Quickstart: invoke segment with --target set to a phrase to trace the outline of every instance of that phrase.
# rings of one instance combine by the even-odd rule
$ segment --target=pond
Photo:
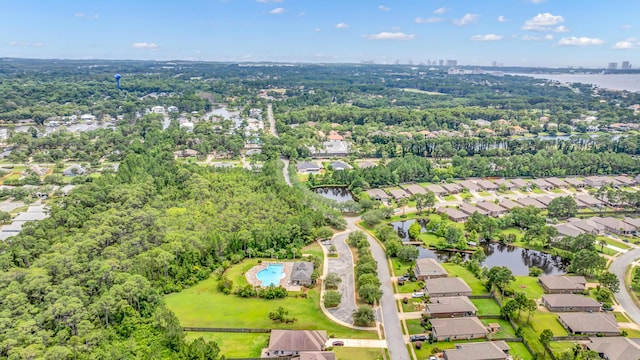
[[[319,187],[312,190],[326,198],[334,200],[338,202],[354,201],[353,197],[350,191],[345,187]]]
[[[568,261],[557,256],[542,252],[499,243],[491,243],[482,247],[487,256],[486,260],[481,265],[489,268],[496,266],[505,266],[511,269],[513,275],[528,275],[530,267],[535,266],[542,269],[544,275],[560,275],[565,274]],[[419,247],[420,252],[419,258],[434,258],[440,261],[445,261],[456,253],[451,251],[440,251],[427,249],[423,247]]]
[[[410,219],[408,220],[398,221],[389,223],[397,233],[400,238],[401,238],[403,242],[409,241],[409,237],[408,232],[409,228],[414,222],[418,221],[421,226],[421,232],[425,232],[425,227],[429,219]]]

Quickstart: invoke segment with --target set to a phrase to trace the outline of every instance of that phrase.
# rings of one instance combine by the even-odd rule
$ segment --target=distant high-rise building
[[[608,65],[608,69],[612,70],[616,70],[618,67],[618,63],[616,62],[610,62]]]
[[[622,70],[627,70],[631,69],[631,63],[630,65],[629,61],[623,61],[621,67]]]
[[[438,60],[438,65],[440,66],[444,66],[444,60]]]
[[[449,58],[446,62],[446,66],[452,67],[456,67],[457,65],[457,60],[449,60]]]

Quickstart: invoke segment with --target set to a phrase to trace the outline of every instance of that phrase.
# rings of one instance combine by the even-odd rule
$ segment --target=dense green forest
[[[54,206],[48,219],[27,225],[22,233],[1,243],[0,304],[0,356],[12,358],[53,358],[104,359],[127,358],[196,358],[208,352],[211,359],[217,356],[216,345],[202,342],[185,343],[180,325],[174,315],[163,307],[160,295],[184,288],[208,277],[212,271],[239,261],[245,256],[298,257],[302,246],[314,239],[315,229],[326,224],[323,213],[306,205],[299,193],[286,186],[275,163],[267,162],[259,174],[240,169],[219,170],[174,162],[172,152],[176,145],[169,132],[155,130],[143,131],[144,121],[136,129],[145,136],[129,144],[117,174],[108,173],[79,188]]]

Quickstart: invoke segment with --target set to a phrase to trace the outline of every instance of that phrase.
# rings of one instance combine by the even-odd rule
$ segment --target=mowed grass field
[[[261,350],[267,346],[269,341],[269,333],[224,333],[202,332],[186,332],[186,341],[190,342],[195,339],[201,337],[206,341],[213,341],[217,343],[220,349],[220,353],[227,358],[259,358],[261,354]]]

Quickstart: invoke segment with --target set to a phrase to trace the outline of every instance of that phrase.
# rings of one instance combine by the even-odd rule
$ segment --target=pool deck
[[[288,291],[300,291],[302,287],[298,285],[294,285],[290,284],[290,278],[293,268],[293,262],[285,262],[275,261],[273,262],[263,262],[255,266],[246,272],[245,276],[249,284],[256,286],[262,286],[262,282],[257,278],[257,274],[259,271],[267,269],[269,264],[279,264],[283,265],[283,270],[282,270],[285,275],[281,280],[280,278],[279,286],[283,287]]]

